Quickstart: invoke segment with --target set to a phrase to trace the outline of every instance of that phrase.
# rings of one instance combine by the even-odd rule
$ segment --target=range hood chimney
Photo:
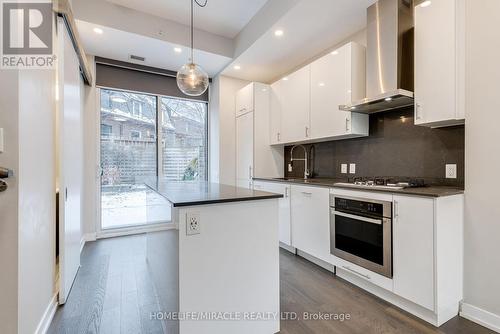
[[[363,113],[374,113],[411,106],[414,104],[413,93],[414,70],[413,51],[413,0],[380,0],[367,9],[367,24],[366,91],[367,97],[350,105],[342,105],[338,107],[342,110]]]

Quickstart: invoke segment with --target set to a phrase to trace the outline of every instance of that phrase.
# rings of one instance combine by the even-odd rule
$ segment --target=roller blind
[[[177,87],[176,78],[176,72],[157,68],[140,65],[98,57],[96,57],[96,85],[102,87],[126,90],[131,91],[147,93],[155,95],[160,95],[183,98],[208,102],[208,90],[200,96],[195,97],[186,95]]]

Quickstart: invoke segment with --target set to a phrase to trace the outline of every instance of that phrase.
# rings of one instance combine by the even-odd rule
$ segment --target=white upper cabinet
[[[254,110],[254,87],[253,83],[251,83],[243,88],[237,92],[236,97],[236,116],[242,115],[243,114]]]
[[[310,66],[308,65],[282,79],[281,80],[281,136],[284,143],[298,142],[307,140],[309,136],[310,126],[309,120],[310,100]]]
[[[315,61],[311,65],[311,106],[310,115],[311,135],[312,139],[325,139],[335,137],[352,137],[368,135],[368,115],[351,113],[339,110],[339,105],[346,105],[365,97],[365,47],[356,43],[349,43]]]
[[[351,42],[272,84],[270,123],[270,129],[271,145],[321,141],[363,136],[367,136],[369,127],[369,116],[365,114],[352,113],[339,110],[339,105],[345,105],[365,97],[365,47],[356,43]]]
[[[465,36],[464,31],[464,5],[462,0],[440,0],[433,1],[427,6],[417,5],[414,10],[415,30],[415,124],[436,127],[460,124],[464,123],[465,118],[464,87],[465,66],[464,47]]]
[[[281,144],[281,84],[281,80],[271,85],[270,100],[270,117],[269,121],[270,127],[270,141],[271,145]]]

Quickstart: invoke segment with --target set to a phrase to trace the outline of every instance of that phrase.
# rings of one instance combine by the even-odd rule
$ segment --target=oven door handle
[[[374,219],[366,217],[355,215],[337,211],[332,209],[332,213],[335,215],[338,215],[344,217],[362,221],[374,224],[381,225],[382,225],[383,219]]]

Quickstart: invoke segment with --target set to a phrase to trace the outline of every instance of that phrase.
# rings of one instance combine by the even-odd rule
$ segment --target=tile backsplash
[[[383,177],[412,177],[423,178],[428,184],[464,187],[464,157],[465,135],[464,126],[457,126],[433,129],[414,125],[413,107],[399,110],[370,115],[370,135],[367,137],[325,142],[305,145],[309,152],[314,145],[311,166],[315,177],[344,178],[356,176]],[[291,146],[286,146],[285,151],[285,176],[292,177],[302,177],[304,165],[301,161],[294,162],[293,172],[288,172]],[[457,164],[457,179],[445,179],[445,164]],[[356,163],[356,174],[341,174],[341,164],[351,164]],[[294,150],[295,157],[302,157],[302,150]]]

